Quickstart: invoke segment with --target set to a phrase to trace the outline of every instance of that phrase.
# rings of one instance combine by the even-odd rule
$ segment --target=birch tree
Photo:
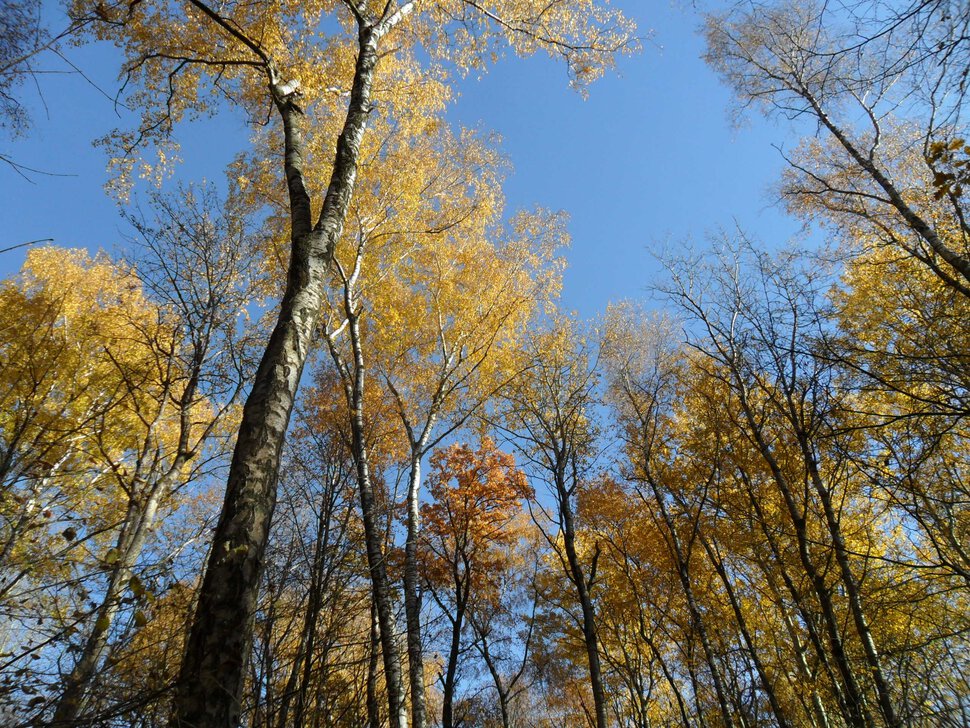
[[[964,296],[970,295],[970,237],[959,171],[967,158],[963,140],[967,136],[962,111],[970,49],[967,32],[970,17],[965,6],[948,2],[915,2],[899,6],[874,0],[848,7],[814,3],[763,3],[710,16],[707,28],[708,60],[736,92],[742,104],[755,106],[767,113],[812,120],[820,132],[787,157],[792,165],[781,187],[793,210],[808,217],[820,215],[842,233],[866,229],[881,243],[907,253]]]
[[[279,176],[288,187],[289,261],[277,319],[246,402],[228,482],[225,506],[216,531],[180,683],[175,722],[187,726],[238,725],[240,693],[247,657],[259,575],[272,513],[280,451],[341,235],[355,187],[361,147],[369,117],[383,100],[386,113],[394,113],[394,97],[380,97],[381,82],[393,80],[393,71],[415,63],[417,42],[433,57],[466,66],[478,63],[507,41],[516,52],[529,53],[542,49],[565,59],[575,82],[581,83],[599,75],[615,54],[631,46],[631,26],[620,14],[589,0],[576,4],[525,1],[481,4],[455,0],[427,5],[395,1],[376,6],[354,0],[341,2],[208,5],[201,0],[179,3],[100,4],[79,0],[74,15],[102,18],[97,34],[123,46],[127,59],[126,71],[144,120],[139,130],[120,135],[122,168],[134,166],[132,152],[151,141],[168,142],[174,125],[183,115],[213,108],[212,90],[222,93],[257,119],[272,109],[276,122],[270,130],[283,152]],[[313,127],[330,134],[324,158],[309,159],[306,147],[308,110],[331,123]],[[328,22],[342,30],[321,40],[315,30]],[[326,103],[335,96],[348,99],[342,114]],[[406,108],[408,95],[396,102]]]

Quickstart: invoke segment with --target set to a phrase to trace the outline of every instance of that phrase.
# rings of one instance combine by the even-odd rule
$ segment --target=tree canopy
[[[510,204],[511,163],[494,133],[457,124],[450,112],[471,76],[511,56],[547,55],[582,95],[641,44],[632,9],[604,0],[323,0],[309,3],[183,0],[74,0],[61,27],[36,3],[7,2],[0,25],[0,131],[13,147],[31,127],[23,90],[47,56],[98,43],[114,46],[126,118],[101,136],[125,240],[117,255],[28,242],[23,268],[0,283],[0,724],[14,726],[171,726],[179,728],[549,728],[965,726],[970,720],[970,533],[969,134],[964,120],[970,11],[948,0],[837,5],[769,1],[689,10],[702,23],[707,63],[733,93],[738,113],[785,122],[776,197],[812,236],[761,243],[738,225],[658,252],[651,302],[617,299],[588,321],[559,299],[568,284],[569,212]],[[228,165],[187,180],[178,159],[201,124],[231,135],[225,118],[243,119],[246,132]],[[581,142],[605,150],[610,118]],[[592,175],[574,182],[588,189],[616,184]],[[659,145],[691,145],[690,130]]]

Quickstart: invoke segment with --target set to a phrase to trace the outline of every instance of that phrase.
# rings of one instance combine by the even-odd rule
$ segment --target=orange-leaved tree
[[[477,450],[463,443],[438,451],[432,456],[428,484],[433,501],[423,506],[424,529],[422,539],[425,549],[421,555],[425,577],[434,598],[441,608],[450,626],[447,656],[443,685],[442,726],[452,728],[462,722],[454,713],[460,659],[463,651],[462,639],[471,608],[477,603],[500,599],[498,588],[502,573],[509,570],[512,546],[521,535],[514,525],[523,500],[532,497],[532,491],[524,474],[516,468],[512,456],[499,450],[491,439],[485,437]]]

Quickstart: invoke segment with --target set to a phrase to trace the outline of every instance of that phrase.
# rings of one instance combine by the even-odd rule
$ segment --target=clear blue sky
[[[483,77],[464,80],[450,115],[456,123],[498,131],[516,170],[506,186],[510,209],[540,205],[570,213],[572,242],[564,291],[565,304],[586,317],[600,313],[609,301],[642,297],[657,268],[648,250],[664,245],[674,247],[689,237],[700,243],[708,231],[737,222],[767,244],[778,245],[798,229],[775,205],[769,189],[784,165],[773,144],[791,144],[790,130],[752,118],[744,128],[732,129],[728,114],[730,95],[703,62],[699,15],[688,7],[631,0],[614,0],[650,35],[641,54],[621,60],[617,71],[593,85],[586,100],[568,88],[564,67],[544,57],[502,60]],[[0,164],[0,248],[50,236],[60,245],[117,250],[125,227],[101,186],[106,179],[104,151],[92,146],[92,140],[125,121],[124,113],[76,73],[45,73],[37,76],[41,97],[30,85],[22,90],[35,120],[28,139],[0,139],[0,152],[30,167],[72,176],[56,177],[30,173],[32,184]],[[182,130],[184,178],[221,180],[224,163],[246,142],[248,130],[235,118],[219,117]],[[113,94],[118,62],[110,48],[71,49],[68,57],[99,87]],[[0,273],[7,274],[21,265],[23,250],[0,255]],[[37,63],[43,71],[71,71],[55,57]]]

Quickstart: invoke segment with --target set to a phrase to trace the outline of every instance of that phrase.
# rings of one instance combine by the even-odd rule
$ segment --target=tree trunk
[[[369,637],[370,635],[366,689],[367,728],[381,728],[380,710],[377,692],[377,686],[379,663],[380,637],[380,630],[375,606],[372,602]]]
[[[582,631],[587,654],[591,689],[593,694],[596,723],[597,728],[608,728],[607,707],[598,647],[594,608],[589,590],[589,584],[576,550],[574,520],[570,492],[567,488],[565,478],[561,470],[556,475],[560,514],[562,521],[563,539],[571,580],[575,586],[582,613]]]
[[[875,684],[879,705],[887,726],[894,728],[902,724],[897,717],[888,684],[862,602],[859,584],[851,568],[838,516],[832,503],[831,496],[821,478],[815,457],[805,432],[799,429],[798,438],[812,483],[822,504],[827,527],[831,536],[836,558],[856,630],[862,644],[867,663]]]
[[[479,634],[480,646],[480,650],[482,657],[491,676],[498,697],[502,721],[502,728],[513,728],[511,721],[510,706],[510,694],[511,690],[514,685],[514,680],[507,686],[505,685],[498,668],[488,648],[488,643],[485,635]]]
[[[822,728],[831,728],[826,708],[822,702],[817,687],[816,672],[810,668],[805,656],[806,649],[802,645],[796,626],[790,612],[785,606],[775,580],[766,566],[759,559],[757,562],[764,576],[770,592],[780,612],[787,631],[789,635],[798,668],[798,674],[806,685],[811,686],[812,711],[814,711],[816,724]],[[823,652],[820,656],[827,669],[830,679],[835,679],[827,665],[827,657]],[[836,689],[836,697],[841,707],[845,705],[840,689]],[[818,638],[810,636],[810,640]],[[790,684],[793,679],[789,677]]]
[[[383,532],[379,525],[373,487],[368,468],[366,447],[363,441],[363,424],[361,416],[359,424],[353,427],[353,434],[358,483],[366,545],[366,550],[372,585],[372,592],[377,618],[383,660],[390,725],[394,728],[404,728],[407,719],[402,720],[404,706],[401,667],[396,641],[396,628],[390,582],[386,569],[385,556],[382,546]]]
[[[811,558],[805,513],[799,509],[792,489],[769,445],[748,402],[746,391],[739,375],[735,373],[736,384],[743,413],[750,429],[755,443],[763,459],[771,471],[773,480],[784,501],[795,533],[800,562],[813,587],[813,591],[821,609],[833,658],[845,685],[848,713],[847,718],[852,725],[862,728],[873,725],[866,701],[845,650],[837,615],[830,591],[822,573],[818,570]]]
[[[230,468],[223,509],[219,519],[177,685],[172,723],[177,728],[235,728],[241,724],[241,695],[251,648],[257,595],[276,494],[280,454],[321,305],[333,251],[339,239],[355,184],[360,146],[370,110],[371,83],[377,60],[377,36],[369,29],[362,29],[347,117],[338,141],[331,179],[318,223],[310,229],[309,198],[302,182],[303,144],[295,117],[299,114],[292,102],[277,98],[277,105],[284,118],[286,173],[291,203],[291,253],[285,290],[276,324],[258,368],[245,407]]]
[[[332,490],[337,487],[336,478],[331,478],[328,489],[321,502],[313,555],[311,578],[307,605],[297,650],[282,694],[276,728],[302,727],[314,657],[317,622],[322,609],[323,595],[326,584],[325,573],[327,569],[324,551],[328,543],[333,513]],[[294,702],[291,721],[290,704]]]
[[[403,728],[407,724],[401,666],[396,640],[397,633],[390,582],[387,572],[384,548],[385,537],[380,522],[369,466],[369,453],[366,441],[366,425],[364,411],[365,368],[358,314],[354,310],[352,293],[348,287],[344,290],[349,335],[353,356],[352,369],[340,366],[341,370],[351,374],[350,380],[344,382],[351,414],[351,446],[355,466],[365,540],[365,546],[372,586],[373,601],[377,613],[389,714],[390,728]],[[341,360],[331,344],[331,351],[339,365]]]
[[[451,618],[452,626],[447,665],[443,687],[442,716],[442,728],[455,728],[454,715],[454,699],[457,682],[458,661],[460,656],[461,642],[461,633],[468,601],[469,585],[461,579],[455,569],[456,589],[455,615]]]
[[[404,579],[404,590],[411,703],[411,728],[425,728],[427,720],[425,696],[423,650],[421,631],[421,600],[419,590],[418,562],[417,553],[420,524],[419,505],[419,492],[421,477],[421,453],[412,451],[409,476],[407,498],[407,530],[405,546]]]
[[[735,591],[716,546],[712,545],[709,539],[701,533],[700,540],[724,587],[738,627],[751,659],[754,664],[766,696],[779,728],[789,728],[790,724],[779,702],[773,685],[768,675],[752,637]]]
[[[671,549],[680,582],[686,598],[694,629],[698,635],[711,676],[724,725],[730,728],[734,725],[733,713],[728,703],[727,695],[718,670],[708,632],[695,597],[689,574],[689,554],[685,553],[676,525],[663,499],[663,495],[658,485],[648,476],[649,483],[669,535]],[[700,705],[698,705],[698,713],[702,712]]]
[[[133,570],[153,527],[161,496],[169,489],[187,457],[179,455],[169,471],[156,481],[144,498],[143,504],[136,494],[130,498],[124,524],[117,538],[115,548],[117,559],[111,566],[107,585],[100,604],[95,612],[95,622],[77,661],[65,682],[65,687],[56,705],[50,726],[73,726],[83,709],[89,688],[108,650],[109,631],[121,606],[121,599],[133,576]]]
[[[784,560],[774,534],[766,519],[758,497],[753,491],[749,482],[745,479],[748,486],[747,494],[757,516],[761,530],[768,544],[773,558],[778,565],[782,580],[796,610],[817,658],[829,679],[833,694],[844,717],[851,723],[851,711],[838,677],[832,667],[830,657],[814,624],[813,615],[809,612],[800,592],[784,565]],[[810,670],[791,616],[785,606],[770,569],[760,558],[757,562],[773,595],[784,620],[804,678],[812,687],[813,702],[817,714],[826,716],[820,723],[828,728],[829,722],[817,690],[817,671]]]

